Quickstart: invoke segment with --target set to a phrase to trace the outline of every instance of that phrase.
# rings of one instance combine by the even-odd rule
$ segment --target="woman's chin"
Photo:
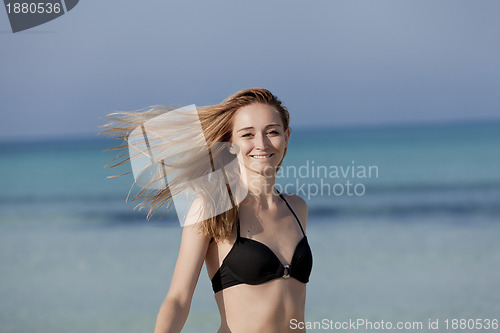
[[[277,168],[277,164],[273,163],[252,163],[247,166],[248,167],[246,168],[250,170],[261,175],[268,176],[270,177],[275,175],[276,170]]]

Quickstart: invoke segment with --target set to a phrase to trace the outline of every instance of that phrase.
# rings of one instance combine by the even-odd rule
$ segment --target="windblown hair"
[[[278,111],[282,120],[284,130],[289,129],[289,114],[286,108],[279,99],[268,90],[260,88],[252,88],[240,91],[225,99],[219,104],[201,107],[197,107],[198,115],[205,138],[199,138],[209,143],[214,142],[230,142],[232,137],[233,118],[237,110],[245,106],[256,103],[266,104]],[[129,137],[134,129],[142,126],[148,121],[176,108],[169,106],[154,106],[149,108],[131,112],[116,112],[108,115],[109,123],[102,126],[106,129],[98,134],[108,134],[117,139],[124,140],[122,145],[108,149],[124,152],[107,164],[112,168],[127,164],[132,162],[128,149]],[[146,187],[141,190],[134,196],[133,201],[142,201],[135,207],[140,209],[148,208],[148,219],[157,212],[160,207],[166,205],[165,213],[172,206],[172,198],[176,195],[175,191],[182,190],[182,183],[186,184],[185,180],[193,179],[198,176],[202,168],[198,168],[196,158],[189,158],[178,163],[174,166],[180,172],[176,178],[161,188],[153,189]],[[231,209],[202,221],[199,226],[203,233],[217,241],[229,238],[236,224],[239,206],[235,204]],[[234,157],[225,148],[210,152],[221,161],[229,160]],[[224,184],[217,184],[217,190],[226,190]],[[212,187],[211,189],[203,189],[208,193],[216,188]],[[133,172],[130,171],[113,177],[125,175]],[[277,172],[282,164],[283,158],[278,165]],[[228,190],[230,185],[225,184]],[[287,154],[285,149],[283,157]]]

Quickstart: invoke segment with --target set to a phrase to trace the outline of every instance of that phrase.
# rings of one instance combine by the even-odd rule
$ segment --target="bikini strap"
[[[300,222],[300,221],[295,213],[287,201],[284,197],[280,192],[278,192],[279,196],[283,199],[287,206],[294,216],[298,223],[304,236],[306,236],[303,228]]]
[[[239,214],[238,212],[237,223],[237,239],[241,238],[240,237],[240,223]]]

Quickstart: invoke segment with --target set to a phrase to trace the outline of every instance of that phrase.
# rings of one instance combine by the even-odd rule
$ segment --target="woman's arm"
[[[180,249],[169,290],[159,311],[154,332],[157,333],[163,333],[180,332],[188,316],[192,298],[205,258],[209,243],[210,238],[202,234],[198,229],[197,224],[191,224],[183,227]],[[190,223],[189,216],[186,220],[186,224]]]

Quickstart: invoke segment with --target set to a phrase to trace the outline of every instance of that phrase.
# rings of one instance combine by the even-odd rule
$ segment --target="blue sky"
[[[82,0],[73,10],[57,19],[24,32],[12,34],[5,10],[0,10],[1,61],[0,66],[0,140],[70,136],[93,136],[104,121],[101,117],[116,110],[132,110],[156,104],[189,105],[214,104],[240,89],[258,86],[268,88],[284,101],[292,114],[292,127],[374,125],[500,119],[500,1],[490,0],[334,1],[153,1]]]

